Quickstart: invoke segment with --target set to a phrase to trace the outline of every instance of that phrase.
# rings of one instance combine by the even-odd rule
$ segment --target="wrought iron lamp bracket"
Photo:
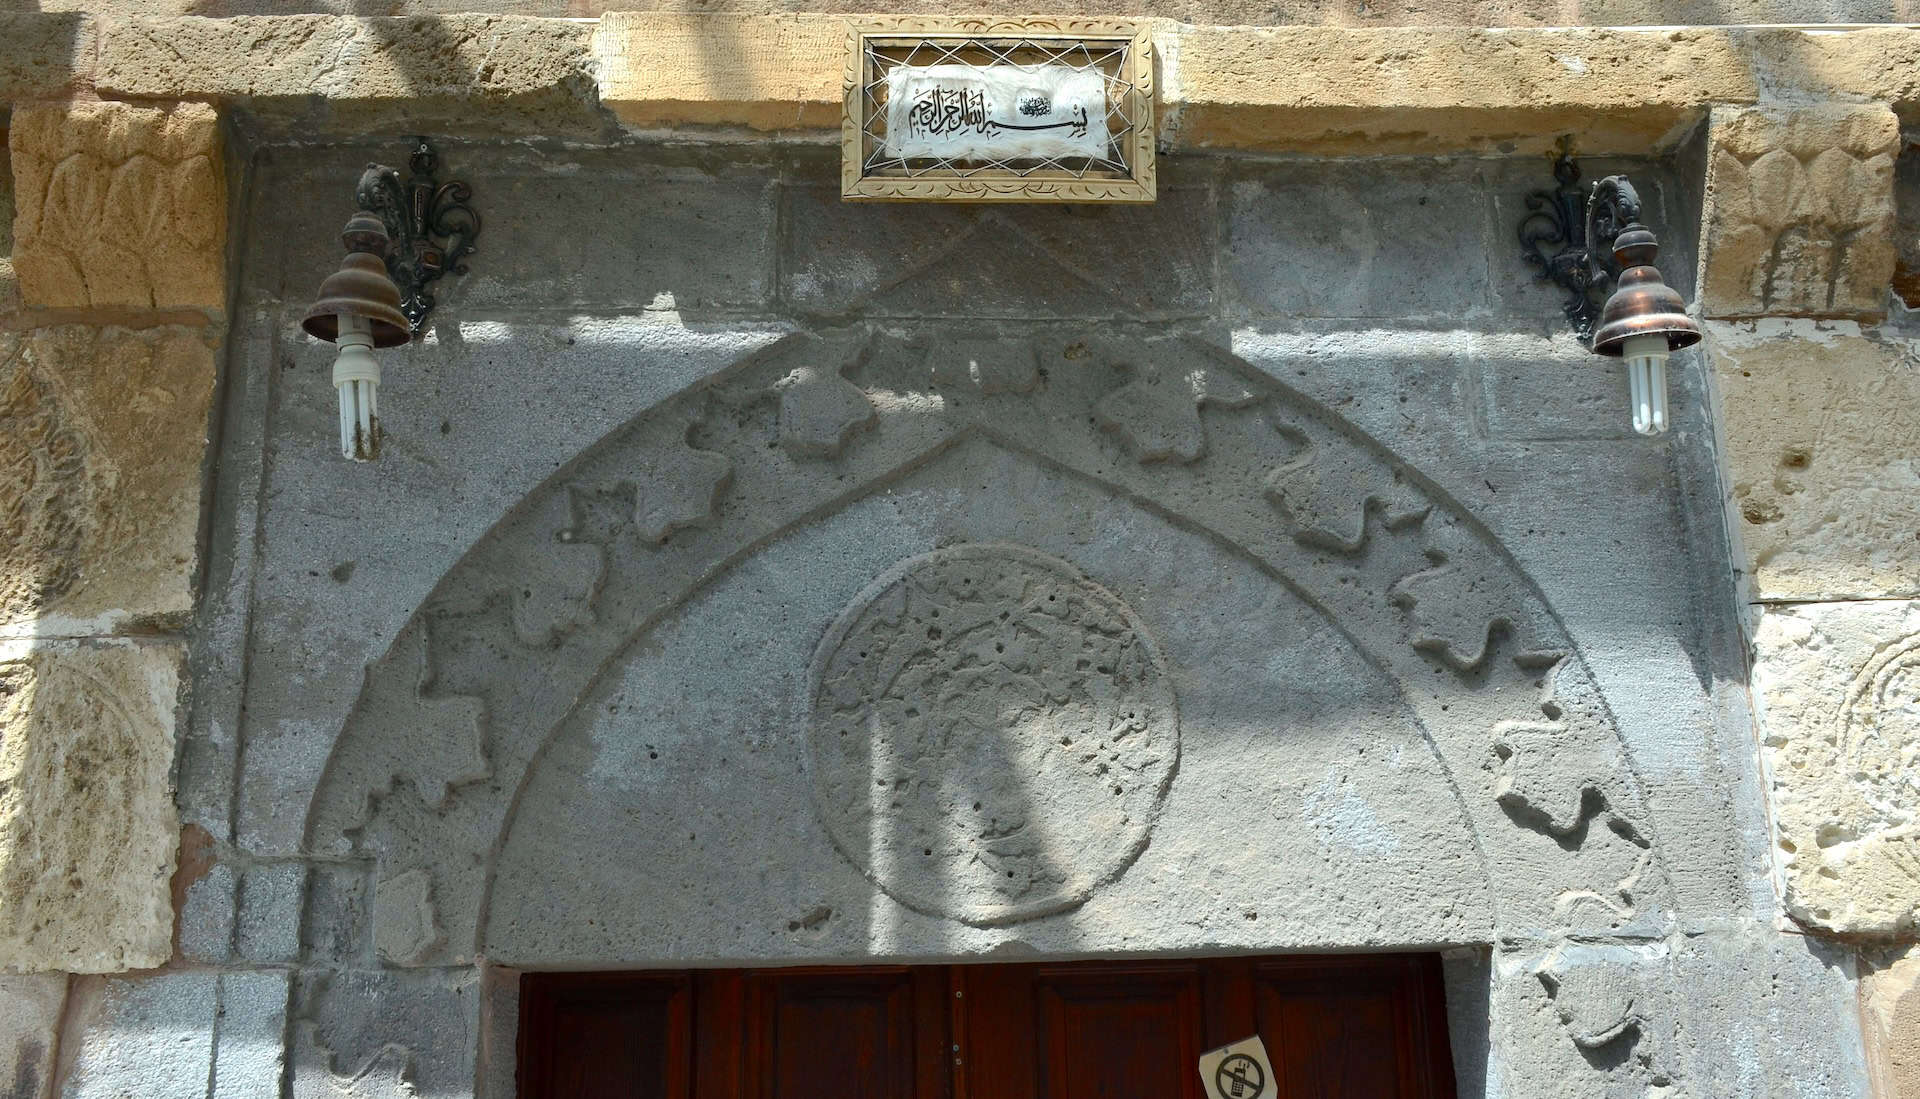
[[[1565,145],[1553,168],[1559,187],[1530,193],[1525,200],[1528,211],[1517,228],[1524,261],[1538,270],[1537,281],[1555,283],[1568,295],[1562,310],[1581,341],[1590,342],[1601,307],[1620,270],[1609,245],[1625,228],[1640,223],[1641,201],[1631,182],[1623,175],[1605,177],[1584,190],[1579,185],[1580,169]]]
[[[469,204],[472,188],[463,181],[437,182],[437,153],[425,137],[415,138],[404,183],[397,169],[376,163],[367,165],[356,188],[357,207],[381,218],[392,244],[384,256],[388,272],[402,293],[401,309],[416,334],[436,303],[430,286],[448,272],[466,274],[465,258],[472,253],[482,220]]]

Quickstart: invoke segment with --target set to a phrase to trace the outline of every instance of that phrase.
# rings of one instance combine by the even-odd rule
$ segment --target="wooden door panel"
[[[690,982],[685,974],[661,975],[556,975],[523,984],[519,1074],[522,1095],[568,1096],[572,1099],[690,1099]]]
[[[1201,1048],[1203,969],[1196,963],[965,966],[956,980],[963,1053],[957,1095],[988,1099],[1200,1099],[1194,1066]]]
[[[1381,959],[1277,961],[1256,965],[1253,975],[1256,1022],[1282,1084],[1282,1099],[1447,1099],[1453,1095],[1450,1066],[1443,1080],[1435,1072],[1436,1066],[1450,1065],[1450,1056],[1433,1051],[1435,991],[1429,988],[1418,959]]]
[[[522,984],[520,1095],[531,1099],[1202,1099],[1196,1061],[1202,1050],[1260,1033],[1273,1059],[1282,1099],[1454,1099],[1437,956],[1287,957],[1158,962],[889,967],[582,975],[527,975]]]
[[[1171,967],[1131,968],[1046,968],[1036,975],[1035,990],[1046,1099],[1202,1099],[1195,1067],[1200,1050],[1200,971],[1195,965]]]
[[[911,980],[906,970],[858,975],[811,975],[756,977],[753,982],[759,1017],[758,1087],[752,1090],[760,1099],[892,1099],[913,1094],[914,1054]]]

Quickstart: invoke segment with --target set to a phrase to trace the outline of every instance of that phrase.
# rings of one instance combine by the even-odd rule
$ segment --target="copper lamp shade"
[[[303,318],[302,328],[313,337],[330,343],[338,340],[338,316],[343,313],[367,317],[371,325],[373,342],[376,349],[406,345],[412,338],[411,326],[400,308],[400,291],[388,273],[384,259],[389,239],[378,217],[362,211],[349,220],[341,236],[348,253],[340,269],[322,282],[318,299]]]
[[[1635,335],[1665,335],[1669,350],[1683,349],[1701,341],[1700,326],[1685,313],[1685,304],[1678,292],[1665,284],[1654,264],[1659,247],[1653,234],[1640,224],[1630,224],[1614,239],[1614,256],[1622,269],[1616,288],[1602,307],[1591,348],[1596,354],[1621,357],[1626,341]]]

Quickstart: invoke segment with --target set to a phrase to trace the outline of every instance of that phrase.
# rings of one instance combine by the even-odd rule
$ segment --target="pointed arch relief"
[[[743,798],[777,786],[812,806],[759,824],[835,854],[834,871],[867,892],[865,921],[891,904],[917,932],[820,941],[846,903],[795,911],[773,953],[850,952],[882,940],[925,950],[936,927],[962,949],[991,949],[997,932],[1073,947],[1074,920],[1110,893],[1132,904],[1173,905],[1179,890],[1234,909],[1249,927],[1200,926],[1193,944],[1412,945],[1653,925],[1670,901],[1652,818],[1609,709],[1562,623],[1495,537],[1430,480],[1327,409],[1202,339],[1151,332],[1089,337],[1083,327],[1049,322],[984,341],[965,328],[858,326],[790,338],[657,405],[602,439],[528,496],[450,570],[368,675],[309,810],[306,839],[315,853],[373,862],[375,945],[395,965],[450,964],[483,952],[526,964],[613,960],[623,941],[528,936],[527,924],[577,918],[578,908],[543,912],[532,875],[598,881],[590,865],[644,854],[648,889],[620,900],[694,922],[726,917],[678,898],[695,866],[665,848],[658,817],[643,834],[619,823],[646,818],[647,789],[561,827],[547,808],[609,748],[606,713],[651,696],[647,721],[716,743],[777,743],[737,776]],[[1287,701],[1238,722],[1183,720],[1194,669],[1246,659],[1268,625],[1292,638],[1299,680],[1351,666],[1355,715],[1354,749],[1279,793],[1187,765],[1236,748],[1289,752]],[[1068,797],[1069,820],[1113,819],[1056,849],[1093,850],[1083,864],[1020,858],[981,798],[935,783],[853,808],[851,771],[914,781],[942,773],[942,752],[981,753],[1004,778],[1122,791],[1096,811]],[[805,650],[740,688],[784,710],[741,728],[679,706],[665,673],[638,673],[698,614],[706,637],[804,632]],[[1364,784],[1403,766],[1441,807],[1400,830],[1408,859],[1470,862],[1472,883],[1381,906],[1379,890],[1424,888],[1409,870],[1359,877],[1358,895],[1319,894],[1310,873],[1370,856]],[[1302,891],[1241,914],[1232,883],[1189,880],[1207,865],[1160,811],[1169,795],[1202,805],[1222,851],[1286,842],[1267,825],[1289,814],[1312,822],[1322,839],[1257,857],[1300,863]],[[937,605],[952,615],[1035,615],[997,640],[1042,648],[1019,658],[908,639],[900,622]],[[847,718],[867,724],[871,744],[932,754],[891,777],[870,756],[822,778]],[[1066,726],[1094,732],[1100,758],[998,751],[982,728],[1030,728],[1073,739]],[[748,928],[713,949],[684,938],[698,927],[644,944],[630,960],[743,955]],[[756,614],[750,594],[797,583],[835,593],[832,608]],[[864,640],[902,645],[882,687],[846,673]],[[708,872],[784,880],[768,854],[745,847]],[[1079,618],[1057,619],[1025,607],[1030,589],[1078,600]],[[862,509],[887,516],[899,543],[841,530]],[[875,865],[875,830],[918,865]],[[990,601],[939,594],[965,581],[1000,585]],[[1066,654],[1083,648],[1130,664],[1092,662],[1074,678]],[[704,657],[718,674],[753,650],[721,647]],[[1095,949],[1165,949],[1183,944],[1132,938]],[[673,789],[727,774],[710,760]],[[627,725],[616,750],[638,751],[647,738]],[[1109,733],[1125,730],[1146,746],[1119,750]],[[1361,908],[1421,915],[1348,919]],[[987,886],[1012,868],[1018,888]]]

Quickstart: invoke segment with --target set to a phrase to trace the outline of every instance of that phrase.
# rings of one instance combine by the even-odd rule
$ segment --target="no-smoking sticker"
[[[1199,1058],[1199,1069],[1208,1099],[1277,1099],[1277,1088],[1269,1059],[1261,1039],[1258,1035],[1209,1051]]]

